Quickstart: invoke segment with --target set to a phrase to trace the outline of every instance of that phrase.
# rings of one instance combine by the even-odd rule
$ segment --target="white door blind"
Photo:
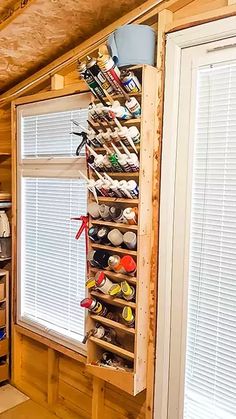
[[[84,334],[84,309],[80,308],[80,301],[85,295],[86,257],[84,232],[79,241],[75,240],[75,234],[77,227],[77,223],[70,221],[70,217],[86,214],[86,186],[83,180],[70,179],[36,178],[22,178],[22,201],[21,212],[22,216],[21,229],[22,242],[21,265],[21,319],[35,322],[49,332],[55,332],[63,336],[76,340],[82,341]]]
[[[40,115],[28,116],[22,118],[22,132],[21,136],[22,152],[22,158],[33,158],[50,156],[61,157],[68,157],[75,156],[75,152],[79,142],[82,140],[82,137],[72,134],[72,131],[80,132],[81,130],[75,127],[71,120],[74,119],[83,126],[87,126],[88,109],[82,109],[78,110],[74,110],[70,111],[49,113]]]
[[[191,219],[191,240],[189,277],[186,374],[185,379],[185,402],[184,419],[236,419],[236,413],[236,61],[199,68],[198,81],[196,132],[196,139],[193,170],[193,189]]]

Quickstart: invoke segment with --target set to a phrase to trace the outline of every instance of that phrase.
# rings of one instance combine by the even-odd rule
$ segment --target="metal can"
[[[106,276],[103,271],[98,271],[95,276],[95,283],[97,288],[103,293],[108,295],[110,290],[113,285],[113,284],[110,280],[110,279],[106,277]]]
[[[125,89],[128,93],[132,92],[133,93],[137,93],[141,91],[141,85],[137,77],[132,71],[122,70],[121,73],[121,80],[123,85]]]
[[[117,255],[111,255],[108,260],[108,264],[111,270],[112,269],[114,272],[123,274],[127,273],[126,272],[125,268],[122,266],[121,262],[121,258]]]
[[[125,306],[122,312],[122,317],[126,326],[131,327],[133,327],[135,322],[135,318],[133,313],[131,307]]]
[[[133,299],[134,299],[135,295],[135,288],[133,286],[129,285],[127,281],[123,281],[121,284],[121,289],[123,296],[123,298],[129,301]]]
[[[87,56],[87,68],[89,71],[93,76],[100,86],[104,89],[110,94],[114,92],[114,89],[101,70],[97,64],[97,62],[95,58],[90,58],[92,57]]]
[[[85,298],[80,302],[80,306],[87,309],[95,314],[102,316],[104,316],[106,315],[108,311],[106,307],[100,302],[93,298]]]
[[[105,76],[114,87],[116,91],[123,94],[122,81],[121,83],[120,75],[120,71],[116,65],[115,64],[111,56],[107,55],[102,55],[104,54],[99,53],[97,63],[100,68],[104,74]]]
[[[95,96],[96,97],[101,101],[104,106],[106,106],[106,103],[104,99],[104,95],[105,95],[103,90],[101,87],[90,72],[87,69],[86,63],[78,61],[78,63],[77,68],[81,78],[83,78],[87,84],[89,88]]]

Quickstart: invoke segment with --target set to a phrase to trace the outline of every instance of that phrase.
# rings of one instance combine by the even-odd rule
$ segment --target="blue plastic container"
[[[148,64],[154,66],[155,64],[156,36],[155,31],[150,27],[146,25],[130,24],[121,27],[112,33],[108,38],[107,44],[111,55],[119,67],[123,67],[133,65]]]

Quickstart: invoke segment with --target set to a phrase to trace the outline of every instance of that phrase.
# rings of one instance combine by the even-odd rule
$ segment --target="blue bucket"
[[[146,25],[130,24],[121,27],[112,33],[108,38],[107,44],[110,53],[116,63],[119,67],[123,67],[127,66],[136,65],[148,64],[154,66],[155,64],[156,36],[155,31],[150,27]]]

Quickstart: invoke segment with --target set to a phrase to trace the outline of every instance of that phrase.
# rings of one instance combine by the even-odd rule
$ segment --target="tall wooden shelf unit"
[[[151,276],[151,269],[153,233],[153,203],[157,199],[154,185],[155,177],[155,160],[158,148],[157,139],[157,113],[158,93],[157,68],[145,65],[138,67],[134,67],[134,71],[142,81],[142,93],[135,95],[141,104],[142,110],[141,119],[128,120],[125,124],[134,124],[140,129],[141,135],[139,150],[140,169],[138,173],[114,173],[109,175],[115,179],[121,177],[126,180],[135,179],[139,185],[139,199],[134,199],[99,197],[99,203],[118,204],[122,207],[138,207],[138,226],[113,223],[89,218],[89,225],[104,225],[116,228],[120,227],[122,231],[132,230],[137,233],[137,251],[94,244],[89,244],[90,249],[103,249],[119,255],[130,254],[137,262],[137,272],[135,277],[116,273],[109,271],[105,271],[106,275],[114,282],[120,282],[125,279],[136,288],[136,301],[128,302],[119,298],[113,298],[97,291],[92,291],[90,295],[111,307],[122,309],[125,305],[131,307],[135,313],[135,326],[130,328],[125,325],[91,313],[87,314],[87,330],[91,329],[97,322],[116,330],[122,347],[111,344],[95,338],[90,338],[88,342],[87,363],[87,369],[91,374],[116,386],[130,394],[135,395],[146,389],[147,357],[149,333],[150,309],[150,282],[157,280]],[[128,371],[116,370],[94,364],[104,351],[109,351],[126,359],[133,363],[133,369]],[[93,277],[98,269],[90,267],[88,273],[88,277]],[[89,201],[93,200],[93,196],[89,194]],[[122,96],[117,98],[122,102]],[[91,170],[89,176],[94,176]]]

